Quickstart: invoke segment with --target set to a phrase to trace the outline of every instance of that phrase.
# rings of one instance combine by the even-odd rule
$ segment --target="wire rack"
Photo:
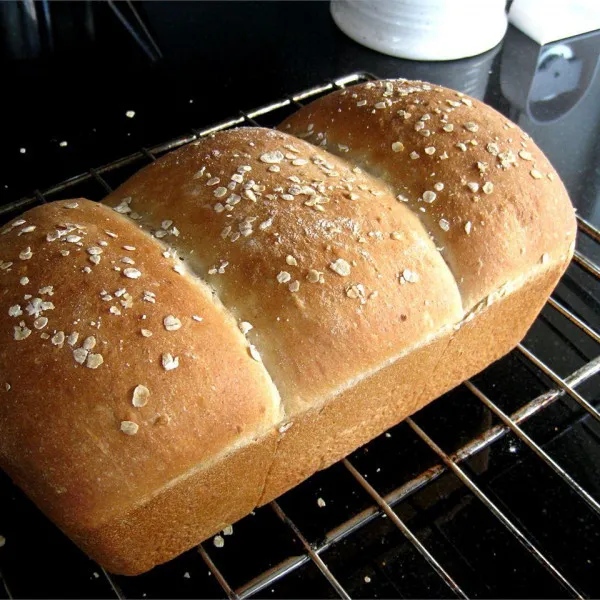
[[[27,507],[14,520],[35,518],[54,544],[62,544],[53,568],[73,579],[78,569],[82,574],[73,594],[124,598],[154,596],[249,598],[262,595],[318,597],[385,596],[481,596],[524,595],[523,590],[534,589],[549,595],[579,597],[599,595],[592,574],[600,545],[598,521],[600,506],[594,481],[576,465],[595,459],[587,444],[580,454],[553,452],[553,443],[565,432],[584,425],[595,452],[600,446],[600,415],[595,405],[600,361],[600,336],[593,316],[598,314],[600,267],[577,248],[570,269],[526,339],[510,355],[380,438],[235,525],[236,535],[226,538],[225,549],[216,548],[209,540],[165,566],[137,578],[113,577],[77,553],[35,510],[6,479],[2,484],[6,499],[0,499],[1,514],[16,515],[15,505]],[[84,194],[98,200],[135,171],[166,152],[214,132],[236,126],[273,126],[306,102],[331,91],[376,78],[369,73],[354,73],[246,112],[219,123],[102,165],[0,208],[0,221],[41,202]],[[586,526],[575,534],[586,538],[587,571],[574,567],[567,555],[579,555],[575,544],[560,551],[514,507],[529,502],[533,515],[539,507],[522,490],[513,489],[517,504],[506,499],[486,475],[498,455],[503,462],[495,472],[503,472],[526,460],[535,473],[552,474],[550,490],[566,490],[569,503],[561,509]],[[509,554],[530,569],[533,587],[524,587],[514,566],[504,588],[481,580],[475,558],[455,540],[441,543],[432,530],[440,531],[463,511],[466,497],[471,516],[463,527],[469,542],[482,537],[483,548],[501,538],[506,547],[500,572]],[[23,578],[29,580],[18,553],[12,561],[9,536],[0,556],[0,598],[53,593],[42,581],[39,588],[22,587]],[[592,224],[578,216],[579,234],[597,249],[600,233]],[[478,415],[474,427],[464,425],[465,416],[447,418],[457,404],[470,405],[470,414]],[[398,577],[384,568],[392,552],[379,549],[388,542],[393,551],[401,547]],[[385,455],[391,474],[383,481],[377,463]],[[558,343],[535,333],[540,327],[550,331]],[[335,498],[329,511],[318,494]],[[389,448],[393,440],[398,446],[394,454]],[[511,377],[511,385],[503,388],[502,382]],[[26,538],[23,553],[31,552]],[[417,581],[402,583],[413,574]],[[564,359],[570,352],[577,360]]]

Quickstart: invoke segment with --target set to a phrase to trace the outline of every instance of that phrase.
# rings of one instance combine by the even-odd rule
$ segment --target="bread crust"
[[[262,364],[250,358],[247,343],[233,319],[213,299],[210,291],[191,278],[173,271],[174,259],[163,257],[161,245],[125,218],[102,205],[81,199],[39,206],[24,214],[22,224],[8,227],[0,238],[2,261],[13,265],[0,271],[2,309],[0,313],[0,363],[4,380],[0,405],[0,459],[5,470],[52,520],[71,533],[95,528],[145,503],[160,489],[200,463],[258,437],[281,419],[278,397]],[[166,371],[161,360],[166,352],[179,359],[179,367]],[[75,224],[59,238],[48,242],[65,223]],[[179,318],[181,327],[165,327],[166,316]],[[123,274],[126,268],[135,268],[141,275],[133,279]],[[136,394],[137,386],[144,386],[150,395]],[[102,256],[97,265],[89,260],[92,256]],[[142,329],[153,332],[151,337],[143,336]],[[135,261],[122,263],[123,256]]]
[[[253,326],[246,336],[256,346],[281,395],[287,418],[323,402],[408,348],[462,317],[461,299],[454,278],[417,217],[392,194],[388,186],[339,159],[286,134],[262,128],[245,128],[224,131],[175,151],[137,173],[103,201],[112,206],[121,206],[125,198],[140,218],[136,222],[156,234],[165,220],[173,220],[179,231],[178,237],[166,236],[193,271],[213,287],[224,305],[241,321]],[[319,272],[321,282],[310,282],[311,272]],[[233,196],[231,210],[221,210]]]
[[[520,130],[490,108],[453,91],[420,82],[386,81],[357,86],[320,99],[287,120],[281,128],[318,146],[281,132],[255,128],[225,131],[171,153],[134,176],[99,205],[82,199],[39,206],[0,231],[0,364],[5,381],[0,404],[0,464],[50,518],[108,571],[139,574],[191,547],[343,457],[511,350],[523,337],[566,268],[573,252],[576,223],[565,189],[538,147]]]
[[[112,520],[99,530],[91,530],[74,539],[91,555],[113,572],[135,575],[174,557],[220,531],[258,506],[266,504],[303,481],[315,472],[329,466],[415,412],[510,351],[524,335],[562,274],[562,267],[557,267],[537,274],[517,289],[481,307],[472,318],[457,329],[452,328],[335,397],[324,406],[307,411],[251,444],[221,458],[127,515],[125,519]],[[504,324],[516,312],[524,317],[517,327],[506,334]],[[490,332],[494,335],[494,345],[488,343]]]
[[[381,80],[335,92],[317,100],[293,114],[279,126],[281,130],[293,134],[345,159],[389,184],[396,194],[400,194],[434,239],[457,281],[466,311],[506,283],[517,279],[540,263],[562,263],[575,239],[576,221],[566,190],[554,168],[530,136],[488,105],[447,88],[418,81]]]

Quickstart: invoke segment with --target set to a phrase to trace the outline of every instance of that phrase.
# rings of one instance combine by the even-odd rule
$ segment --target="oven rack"
[[[434,465],[384,494],[379,492],[356,467],[352,458],[344,458],[341,463],[357,485],[370,497],[371,505],[327,532],[318,543],[311,542],[277,500],[270,503],[270,508],[298,542],[302,550],[249,580],[244,584],[233,587],[216,563],[210,540],[198,545],[197,554],[217,581],[224,596],[236,599],[260,595],[271,585],[308,563],[314,565],[331,588],[332,594],[349,599],[350,595],[321,555],[376,519],[385,516],[400,531],[443,582],[448,595],[468,598],[463,584],[443,564],[393,508],[401,502],[432,483],[446,473],[452,473],[551,576],[559,583],[566,596],[581,598],[591,594],[590,590],[583,590],[566,576],[561,566],[551,559],[540,544],[529,535],[524,527],[486,493],[465,466],[466,462],[508,435],[515,436],[536,455],[542,465],[550,469],[586,503],[595,516],[600,516],[600,501],[586,489],[523,428],[528,421],[557,402],[570,398],[582,408],[588,418],[600,424],[600,412],[578,389],[600,373],[600,354],[564,377],[524,344],[519,344],[513,353],[543,380],[552,382],[545,391],[510,412],[506,412],[473,381],[465,381],[464,387],[500,421],[451,452],[444,451],[431,435],[412,418],[405,420],[411,430],[438,458]],[[325,93],[378,78],[368,72],[357,72],[288,96],[202,129],[192,129],[188,133],[97,167],[42,190],[37,189],[31,195],[0,206],[0,221],[5,221],[17,212],[51,200],[69,197],[70,192],[84,183],[95,185],[96,197],[89,193],[90,199],[99,199],[114,188],[106,179],[109,174],[113,180],[124,167],[142,167],[166,152],[218,131],[238,126],[272,126],[290,112]],[[600,334],[563,301],[554,296],[548,300],[547,308],[571,323],[588,339],[600,346]],[[600,279],[600,268],[593,259],[576,248],[572,264],[596,282]],[[597,247],[600,243],[600,230],[579,215],[577,219],[580,237],[585,236]],[[128,597],[121,587],[120,579],[97,567],[117,598]],[[0,581],[4,586],[6,597],[13,598],[10,585],[0,568]]]

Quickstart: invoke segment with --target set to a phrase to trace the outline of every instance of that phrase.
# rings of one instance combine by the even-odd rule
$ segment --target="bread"
[[[38,206],[0,231],[0,366],[3,376],[0,409],[0,464],[50,518],[91,556],[112,572],[136,575],[179,554],[354,450],[509,351],[524,335],[571,259],[576,227],[572,208],[562,184],[539,149],[525,134],[487,106],[446,89],[417,82],[387,81],[354,87],[316,101],[283,123],[280,131],[251,128],[223,131],[171,153],[136,174],[98,205],[82,199]]]

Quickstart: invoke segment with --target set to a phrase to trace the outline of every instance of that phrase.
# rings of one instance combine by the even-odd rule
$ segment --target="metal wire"
[[[295,100],[290,96],[291,97],[287,97],[287,98],[294,107],[298,109],[303,108],[303,107],[305,104]]]
[[[146,158],[150,161],[152,162],[157,160],[156,156],[151,152],[145,148],[141,148],[141,151]]]
[[[115,594],[119,600],[121,600],[125,597],[122,592],[120,588],[116,583],[110,574],[102,567],[100,567],[103,574],[108,581]]]
[[[600,344],[600,335],[582,320],[571,312],[563,305],[551,297],[548,300],[548,304],[559,312],[582,330],[596,342]]]
[[[91,173],[94,180],[95,180],[104,188],[105,192],[109,193],[113,191],[112,187],[107,183],[105,179],[101,177],[95,169],[90,169],[90,173]]]
[[[350,597],[343,587],[334,576],[321,558],[312,546],[311,546],[295,524],[284,512],[276,501],[272,501],[270,505],[279,518],[290,527],[307,552],[309,556],[341,598],[349,600]]]
[[[41,204],[43,204],[47,203],[47,200],[45,198],[37,188],[34,192],[35,196]]]
[[[0,573],[0,581],[1,581],[7,597],[11,600],[13,599],[13,595],[12,595],[4,577],[3,578],[2,573]]]
[[[434,442],[430,436],[409,417],[406,421],[413,430],[442,460],[445,464],[461,481],[486,507],[539,562],[546,569],[572,594],[578,598],[583,598],[583,596],[548,559],[537,547],[498,507],[469,477],[463,469],[459,466]]]
[[[546,408],[565,395],[564,389],[553,389],[540,395],[510,415],[511,420],[517,424],[523,423]],[[507,426],[498,425],[491,428],[455,452],[450,458],[458,462],[473,455],[502,437],[510,430]],[[600,373],[600,356],[582,367],[566,379],[567,383],[572,386],[580,385]]]
[[[573,260],[582,267],[597,278],[600,278],[600,268],[596,264],[581,253],[577,249],[574,252]]]
[[[254,118],[250,116],[246,113],[242,111],[239,111],[241,116],[244,118],[244,121],[255,127],[261,127],[260,123],[257,122]]]
[[[294,571],[301,566],[310,561],[309,555],[305,554],[304,555],[291,557],[274,567],[262,573],[236,590],[240,598],[243,599],[255,595],[266,587],[290,573]]]
[[[582,497],[591,508],[598,514],[600,514],[600,504],[542,449],[538,444],[515,423],[495,404],[478,388],[471,381],[466,381],[465,386],[480,400],[522,441],[557,474],[578,494]]]
[[[239,595],[233,590],[220,571],[216,566],[202,545],[201,543],[198,547],[198,551],[209,569],[230,600],[237,600]]]
[[[531,362],[546,375],[552,379],[557,384],[570,396],[579,404],[595,419],[600,423],[600,413],[584,398],[571,386],[548,366],[524,346],[519,343],[516,348]]]
[[[578,214],[576,217],[579,228],[585,233],[594,239],[595,241],[600,242],[600,230],[588,221],[580,216]]]
[[[448,573],[419,540],[402,520],[398,516],[386,502],[347,459],[345,458],[342,462],[348,470],[363,488],[375,501],[380,508],[404,535],[457,596],[464,598],[469,598],[466,594]]]

